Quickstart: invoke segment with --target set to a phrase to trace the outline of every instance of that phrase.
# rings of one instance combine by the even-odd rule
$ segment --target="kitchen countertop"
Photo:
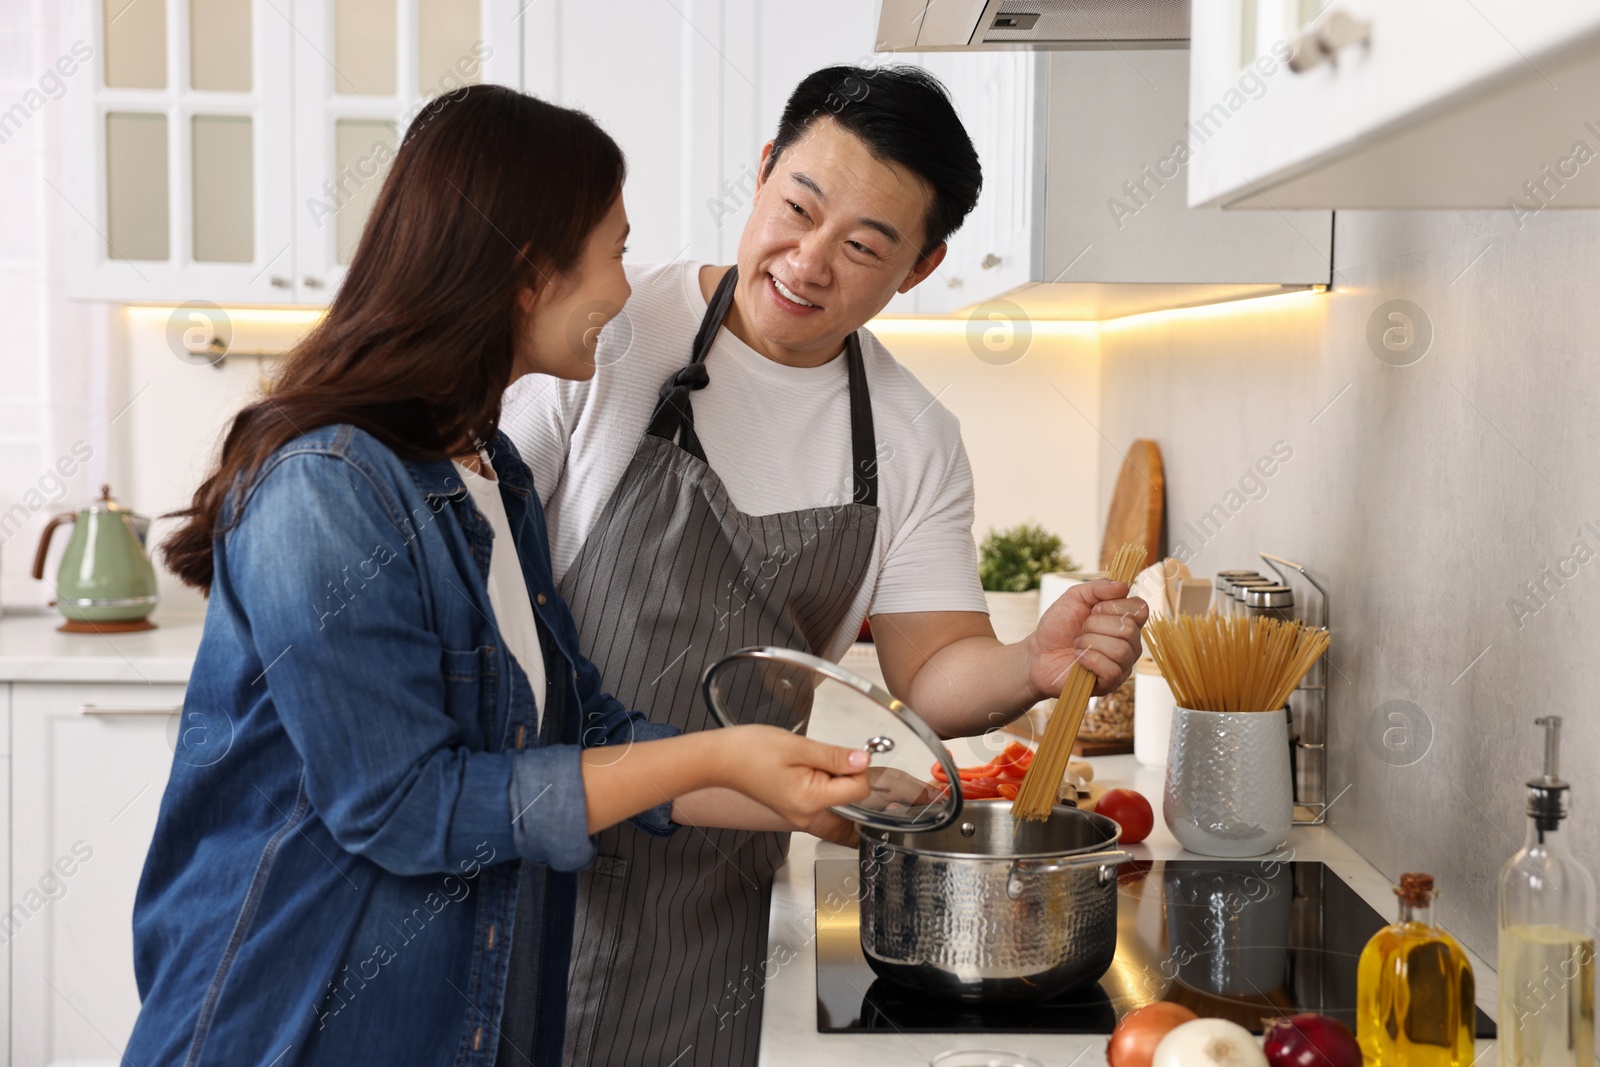
[[[104,635],[59,633],[61,618],[55,611],[9,611],[0,616],[0,682],[42,682],[186,684],[199,646],[204,617],[179,615],[165,619],[159,611],[153,616],[158,628],[143,632]]]
[[[1060,1034],[997,1034],[991,1038],[978,1034],[822,1034],[816,1030],[816,986],[814,862],[817,858],[854,858],[855,851],[795,833],[787,864],[777,872],[769,930],[768,965],[764,968],[765,1006],[760,1045],[760,1063],[769,1067],[795,1065],[853,1067],[869,1063],[877,1067],[924,1067],[939,1053],[954,1049],[992,1048],[1030,1055],[1046,1067],[1097,1067],[1104,1064],[1105,1036]],[[1397,913],[1391,882],[1327,827],[1295,827],[1286,843],[1297,860],[1322,861],[1385,918]],[[1092,759],[1099,785],[1131,787],[1151,799],[1158,812],[1155,827],[1147,841],[1125,848],[1137,858],[1162,859],[1192,856],[1179,846],[1159,817],[1164,768],[1143,767],[1131,755]],[[1477,1003],[1493,1018],[1497,1013],[1495,976],[1484,960],[1469,951],[1477,988]],[[1497,1061],[1493,1041],[1479,1040],[1476,1067],[1492,1067]],[[1439,917],[1448,925],[1448,911]]]

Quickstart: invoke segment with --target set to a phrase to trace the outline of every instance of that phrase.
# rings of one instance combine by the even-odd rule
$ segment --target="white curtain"
[[[49,77],[54,63],[72,43],[61,40],[60,0],[0,0],[0,247],[0,605],[9,610],[41,606],[51,598],[51,587],[28,574],[41,530],[51,516],[97,496],[100,484],[119,470],[112,457],[108,399],[122,391],[109,377],[120,329],[120,311],[109,306],[71,303],[64,296],[66,227],[85,223],[55,190],[63,188],[60,97],[89,89],[87,79],[63,81]]]

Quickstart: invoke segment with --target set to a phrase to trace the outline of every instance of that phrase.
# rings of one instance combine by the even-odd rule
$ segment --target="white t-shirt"
[[[453,462],[477,507],[489,521],[493,535],[487,588],[496,627],[505,646],[527,675],[535,702],[536,727],[542,727],[542,713],[546,698],[547,683],[541,645],[527,586],[497,481],[480,476],[457,461]],[[480,454],[480,463],[492,472],[488,459]]]
[[[600,335],[597,374],[587,383],[530,374],[507,392],[501,425],[528,463],[547,513],[555,577],[561,580],[614,492],[657,403],[660,385],[690,360],[692,344],[707,306],[698,282],[701,263],[680,261],[627,268],[633,295],[623,312]],[[875,423],[880,517],[872,560],[846,619],[824,655],[842,657],[868,613],[988,610],[977,578],[972,475],[956,419],[865,329],[860,336]],[[848,373],[843,355],[818,368],[794,368],[768,360],[723,328],[706,360],[710,385],[691,394],[695,429],[710,464],[741,511],[756,516],[847,502],[852,495]]]

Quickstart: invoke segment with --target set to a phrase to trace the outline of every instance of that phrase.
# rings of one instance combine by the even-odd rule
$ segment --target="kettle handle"
[[[74,522],[76,518],[76,513],[68,512],[56,516],[49,520],[43,531],[34,560],[32,570],[32,577],[36,579],[42,579],[45,562],[52,536],[57,527],[63,523]]]

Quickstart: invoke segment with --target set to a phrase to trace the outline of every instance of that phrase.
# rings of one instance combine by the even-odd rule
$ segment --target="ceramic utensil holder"
[[[1287,719],[1282,711],[1233,713],[1174,708],[1163,799],[1163,815],[1167,825],[1184,849],[1202,855],[1231,858],[1259,856],[1273,851],[1285,842],[1294,816]]]

